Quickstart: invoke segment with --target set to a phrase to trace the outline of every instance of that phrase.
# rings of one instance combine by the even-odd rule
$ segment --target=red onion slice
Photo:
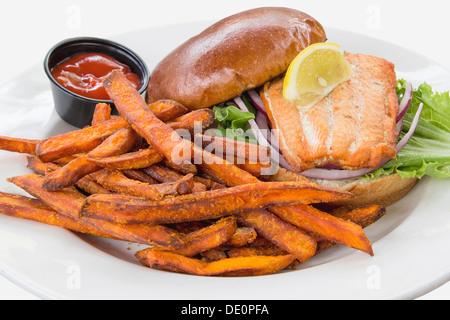
[[[357,178],[369,173],[376,171],[392,159],[384,159],[377,167],[358,170],[340,170],[318,169],[312,169],[305,171],[300,174],[308,178],[322,180],[343,180]],[[399,152],[405,147],[408,142],[413,136],[419,122],[423,109],[424,105],[422,103],[419,107],[414,119],[408,132],[400,141],[397,146],[397,152]]]
[[[260,145],[270,148],[271,152],[272,161],[289,170],[293,170],[287,162],[279,151],[279,148],[277,149],[274,148],[271,143],[268,142],[267,135],[269,133],[271,133],[271,130],[266,131],[260,129],[257,123],[254,119],[249,120],[249,124],[256,139]],[[245,112],[249,112],[249,110],[245,104],[240,96],[233,99],[239,109]],[[269,139],[273,142],[277,140],[274,138]],[[258,121],[263,121],[261,117]],[[266,126],[269,127],[268,122],[267,122]],[[264,131],[267,133],[265,136]],[[275,154],[277,156],[274,158]]]
[[[413,87],[411,83],[407,82],[406,84],[405,82],[405,92],[401,102],[400,101],[399,109],[399,113],[397,117],[397,123],[401,121],[408,110],[412,101],[413,93]]]
[[[261,112],[258,111],[255,120],[258,126],[264,137],[268,142],[275,150],[276,152],[280,153],[280,151],[278,143],[272,132],[269,122],[269,120],[266,115],[265,115]]]
[[[253,89],[248,91],[248,95],[252,103],[259,112],[262,112],[267,118],[267,113],[265,107],[265,106],[261,98],[254,88]]]
[[[266,139],[264,137],[255,120],[251,118],[248,122],[256,139],[260,145],[267,147],[270,147],[270,145]],[[234,99],[234,103],[235,102],[237,106],[241,111],[249,113],[250,112],[240,96],[239,96],[235,98]]]

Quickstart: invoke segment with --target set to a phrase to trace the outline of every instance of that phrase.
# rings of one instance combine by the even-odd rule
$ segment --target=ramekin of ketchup
[[[72,92],[88,98],[102,100],[109,100],[109,96],[104,88],[102,83],[104,78],[109,75],[112,71],[117,69],[122,71],[126,77],[138,91],[141,86],[141,81],[139,76],[131,71],[131,68],[108,55],[101,53],[79,53],[57,64],[51,71],[53,78],[64,87]]]
[[[145,98],[149,79],[149,73],[145,62],[135,53],[121,44],[104,39],[84,37],[70,39],[60,42],[49,51],[45,59],[44,68],[50,82],[56,111],[63,120],[72,125],[81,128],[90,125],[96,105],[100,103],[107,103],[111,106],[113,113],[117,114],[115,107],[102,85],[103,78],[113,71],[118,69],[122,71],[140,94]]]

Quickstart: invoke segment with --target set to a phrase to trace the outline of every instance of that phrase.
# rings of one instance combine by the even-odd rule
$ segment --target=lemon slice
[[[353,75],[353,71],[351,66],[345,58],[342,50],[339,45],[331,43],[318,43],[310,46],[303,50],[293,61],[290,65],[286,73],[283,86],[283,98],[291,101],[301,108],[309,108],[328,95],[335,88],[340,84],[350,79]]]

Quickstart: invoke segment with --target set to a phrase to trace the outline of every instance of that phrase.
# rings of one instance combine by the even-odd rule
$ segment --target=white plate
[[[423,295],[450,280],[450,204],[447,198],[450,191],[450,180],[440,181],[425,178],[406,198],[388,209],[388,215],[365,231],[373,243],[375,258],[344,247],[333,248],[315,257],[295,270],[268,276],[241,278],[198,277],[153,270],[141,266],[134,258],[134,252],[144,246],[80,235],[50,226],[0,215],[0,273],[21,287],[44,299],[410,299]],[[55,114],[48,82],[40,65],[0,86],[0,135],[29,138],[42,138],[75,129],[65,123]],[[356,34],[328,28],[328,41],[339,43],[347,51],[378,55],[396,63],[399,75],[413,82],[415,86],[426,80],[437,90],[449,90],[450,72],[430,60],[395,45]],[[198,22],[139,31],[113,38],[138,52],[152,69],[161,58],[186,39],[201,30],[211,22]],[[4,180],[9,177],[31,172],[26,168],[26,156],[0,152],[0,191],[26,194],[21,190]]]

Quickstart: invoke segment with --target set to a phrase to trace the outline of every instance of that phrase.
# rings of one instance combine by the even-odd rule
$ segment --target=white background
[[[3,2],[0,11],[0,31],[2,43],[0,54],[0,86],[13,77],[27,71],[30,67],[41,64],[49,48],[61,40],[69,37],[84,36],[108,37],[130,31],[161,25],[202,20],[217,20],[237,12],[260,6],[287,6],[307,12],[321,22],[324,26],[357,32],[398,44],[428,57],[450,70],[450,45],[448,41],[450,30],[449,8],[448,1],[440,0],[395,0],[346,0],[298,1],[233,0],[219,1],[191,0],[187,1],[173,0],[156,1],[130,0],[125,1],[111,0],[60,0],[18,1]],[[0,276],[0,299],[35,299],[37,298]],[[450,299],[450,283],[422,297],[421,299]],[[147,43],[151,47],[159,44]]]

